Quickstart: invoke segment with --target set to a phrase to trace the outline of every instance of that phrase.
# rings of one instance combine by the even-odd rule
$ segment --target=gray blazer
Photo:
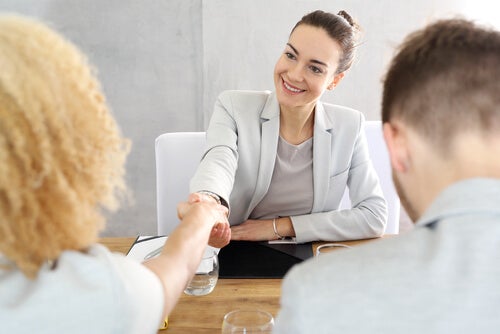
[[[313,184],[314,194],[312,213],[291,217],[298,243],[316,240],[347,240],[376,237],[384,233],[387,217],[387,206],[380,187],[377,175],[369,158],[368,149],[363,129],[364,117],[359,111],[343,107],[318,102],[315,109],[315,118],[313,148]],[[266,91],[224,91],[218,98],[207,132],[207,149],[190,184],[190,191],[209,190],[224,198],[230,205],[230,225],[239,224],[247,220],[250,214],[266,193],[270,184],[276,158],[280,124],[279,120],[280,108],[274,93]],[[353,208],[349,210],[338,210],[344,191],[348,187]]]

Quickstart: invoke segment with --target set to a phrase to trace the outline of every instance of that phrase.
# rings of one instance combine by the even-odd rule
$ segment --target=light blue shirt
[[[500,326],[500,179],[469,179],[452,185],[443,191],[424,214],[412,231],[393,237],[379,240],[347,250],[340,250],[304,262],[292,268],[283,281],[281,307],[276,320],[275,333],[450,333],[499,333]]]

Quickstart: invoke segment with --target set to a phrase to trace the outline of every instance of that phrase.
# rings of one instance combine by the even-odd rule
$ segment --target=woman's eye
[[[324,72],[319,68],[315,66],[310,66],[310,70],[314,73],[320,74]]]
[[[288,59],[293,59],[291,60],[295,59],[295,57],[292,53],[288,52],[285,52],[285,54]]]

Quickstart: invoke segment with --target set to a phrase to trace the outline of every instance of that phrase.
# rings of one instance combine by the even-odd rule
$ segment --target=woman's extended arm
[[[202,256],[203,252],[206,247],[211,231],[217,228],[224,228],[221,224],[229,228],[226,218],[227,212],[226,208],[211,202],[202,200],[200,195],[194,194],[189,196],[189,202],[178,204],[178,215],[181,220],[179,225],[169,236],[161,254],[157,257],[143,263],[144,265],[154,272],[158,277],[162,283],[165,293],[164,298],[164,316],[167,316],[172,310],[185,287],[188,282],[193,276]]]

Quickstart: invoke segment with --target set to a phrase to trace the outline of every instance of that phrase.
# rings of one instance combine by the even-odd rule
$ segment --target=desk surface
[[[279,308],[281,279],[219,279],[213,292],[205,296],[190,296],[183,294],[175,308],[169,317],[169,329],[158,333],[220,333],[222,321],[225,314],[236,309],[259,309],[267,311],[276,316]],[[136,238],[101,238],[100,242],[112,251],[126,253]],[[344,244],[354,246],[374,239],[340,242]],[[315,251],[316,247],[323,243],[315,243],[312,250]]]

